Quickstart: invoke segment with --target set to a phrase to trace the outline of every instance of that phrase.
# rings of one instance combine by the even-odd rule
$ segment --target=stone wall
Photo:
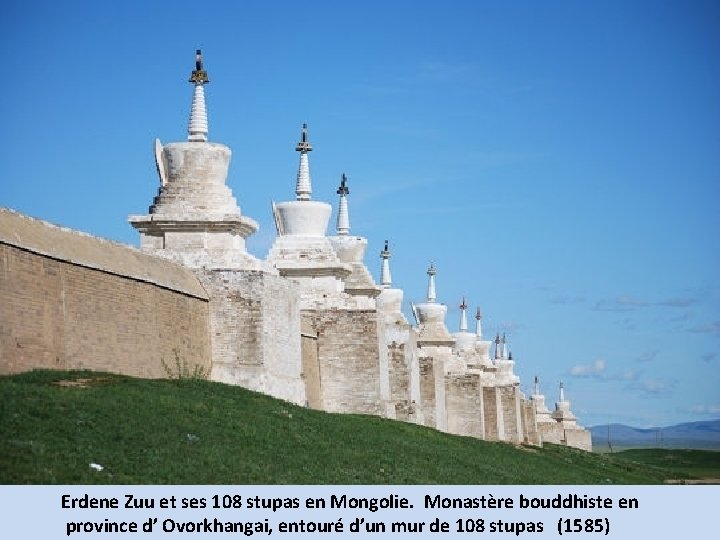
[[[522,441],[527,444],[537,445],[541,444],[540,438],[537,427],[535,404],[531,401],[524,398],[521,402],[522,431],[525,439]]]
[[[497,388],[500,399],[502,410],[504,429],[504,440],[510,442],[518,443],[522,442],[521,426],[519,397],[517,387],[513,386],[501,386]]]
[[[566,429],[564,432],[566,445],[581,449],[587,451],[592,451],[592,443],[590,431],[583,429]]]
[[[37,368],[102,370],[143,377],[165,377],[177,371],[176,360],[191,371],[197,365],[207,372],[210,367],[210,347],[208,333],[209,304],[207,294],[191,272],[173,263],[148,256],[132,248],[62,228],[6,210],[0,210],[0,360],[0,373],[13,373]]]
[[[409,359],[406,355],[406,343],[391,342],[388,346],[389,368],[390,382],[391,418],[404,421],[410,421],[414,414],[414,407],[410,395],[410,370]]]
[[[446,377],[446,391],[447,431],[456,434],[482,438],[484,433],[483,418],[483,411],[482,388],[479,374],[466,374],[464,375]]]
[[[373,310],[354,310],[331,309],[302,311],[303,325],[317,334],[317,347],[320,387],[320,408],[327,411],[383,415],[380,383],[380,359],[378,334],[379,326],[378,313]]]
[[[307,406],[317,410],[321,409],[321,397],[320,374],[318,351],[318,338],[317,333],[312,326],[312,321],[304,317],[301,321],[301,349],[303,378],[305,387]]]
[[[538,423],[538,430],[542,443],[564,444],[564,429],[560,423],[553,421],[552,423],[548,422]]]
[[[484,421],[485,439],[495,441],[500,439],[499,429],[497,399],[497,388],[493,387],[482,387]]]
[[[426,356],[424,351],[420,350],[418,353],[419,375],[419,393],[420,400],[418,405],[421,415],[421,424],[432,428],[436,426],[436,396],[435,377],[438,366],[435,366],[434,358],[431,356]]]
[[[302,378],[300,323],[297,294],[293,292],[289,282],[277,276],[260,271],[218,270],[198,271],[211,300],[210,327],[213,363],[212,380],[241,386],[300,404],[305,404],[307,399]]]

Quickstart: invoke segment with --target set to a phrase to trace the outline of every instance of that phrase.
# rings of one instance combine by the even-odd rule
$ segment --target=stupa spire
[[[502,347],[501,356],[503,359],[507,358],[508,354],[508,347],[507,342],[506,335],[507,334],[503,333],[502,340]]]
[[[391,255],[389,248],[388,240],[385,240],[385,243],[383,251],[381,251],[380,255],[382,259],[381,274],[380,279],[382,288],[390,288],[392,284],[392,281],[389,263],[389,259]]]
[[[463,297],[461,305],[459,307],[461,311],[460,332],[467,332],[468,327],[467,324],[467,316],[466,312],[467,308],[465,297]]]
[[[535,374],[534,380],[534,384],[533,395],[540,395],[539,381],[539,377],[536,375]]]
[[[494,341],[495,345],[495,354],[494,356],[496,360],[500,359],[500,346],[501,342],[499,332],[498,332]]]
[[[564,389],[564,385],[562,381],[561,380],[559,387],[559,402],[564,402],[565,400]]]
[[[193,142],[207,142],[208,138],[208,122],[204,91],[204,85],[210,83],[207,73],[203,68],[203,62],[201,49],[197,49],[195,70],[192,71],[189,82],[194,84],[194,89],[188,128],[188,141]]]
[[[336,230],[338,235],[348,235],[350,227],[348,207],[347,196],[350,192],[347,186],[347,178],[344,172],[341,176],[341,183],[336,193],[340,196],[338,210]]]
[[[296,185],[296,200],[310,200],[312,191],[311,181],[309,167],[308,153],[312,150],[312,146],[308,140],[308,135],[307,124],[303,123],[301,134],[301,139],[296,146],[296,151],[300,152],[300,159]]]
[[[479,307],[477,307],[476,314],[475,313],[476,325],[476,336],[478,340],[482,340],[482,327],[481,323],[482,315]]]
[[[436,270],[432,262],[429,268],[428,267],[427,273],[429,277],[428,284],[428,288],[427,299],[428,303],[434,303],[436,299],[435,284],[435,280]]]

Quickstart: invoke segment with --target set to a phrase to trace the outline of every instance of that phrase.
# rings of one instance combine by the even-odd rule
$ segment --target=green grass
[[[663,468],[672,471],[686,478],[707,478],[720,479],[720,452],[708,450],[682,449],[654,449],[637,449],[627,450],[614,454],[614,457],[634,462]]]
[[[299,407],[236,387],[199,380],[147,380],[100,373],[39,371],[0,378],[0,483],[11,484],[360,484],[557,484],[662,483],[665,479],[683,476],[670,470],[549,444],[543,448],[521,447],[444,434],[428,428],[367,416],[330,414]],[[62,386],[59,381],[86,379],[82,386]],[[92,470],[90,463],[103,465],[103,471]]]

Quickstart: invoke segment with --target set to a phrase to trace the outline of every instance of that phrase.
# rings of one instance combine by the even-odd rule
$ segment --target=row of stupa
[[[445,324],[446,306],[436,301],[435,266],[428,268],[427,301],[412,306],[417,325],[412,326],[402,313],[403,291],[392,286],[388,242],[381,253],[380,286],[375,283],[363,260],[368,240],[350,234],[347,177],[341,176],[335,236],[326,235],[332,209],[329,203],[313,200],[309,158],[312,147],[304,124],[298,144],[299,164],[295,186],[295,200],[272,204],[277,234],[266,260],[259,260],[245,251],[245,239],[259,228],[256,222],[243,214],[226,182],[231,152],[227,146],[209,141],[204,87],[209,81],[199,50],[192,75],[193,93],[187,141],[162,145],[156,139],[155,154],[160,186],[147,215],[130,215],[130,224],[140,232],[141,249],[193,269],[210,296],[210,337],[212,352],[211,379],[243,386],[298,403],[333,412],[366,413],[422,424],[448,432],[494,440],[539,444],[547,441],[590,449],[590,434],[578,425],[562,390],[554,412],[548,411],[536,378],[533,395],[528,399],[521,393],[505,338],[496,335],[494,358],[490,358],[491,341],[483,339],[479,309],[476,315],[477,328],[474,333],[468,331],[466,302],[462,301],[460,331],[451,335]]]

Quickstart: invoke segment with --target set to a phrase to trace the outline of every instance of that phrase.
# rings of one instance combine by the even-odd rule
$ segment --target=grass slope
[[[622,451],[613,455],[618,458],[672,470],[685,478],[707,478],[720,479],[720,452],[709,450],[687,449],[635,449]]]
[[[676,475],[668,471],[615,458],[552,445],[543,448],[521,447],[444,434],[429,428],[367,416],[330,414],[299,407],[236,387],[196,380],[145,380],[101,373],[39,371],[0,378],[0,483],[63,484],[434,484],[548,484],[659,483]],[[90,463],[103,465],[103,471],[92,470]]]

